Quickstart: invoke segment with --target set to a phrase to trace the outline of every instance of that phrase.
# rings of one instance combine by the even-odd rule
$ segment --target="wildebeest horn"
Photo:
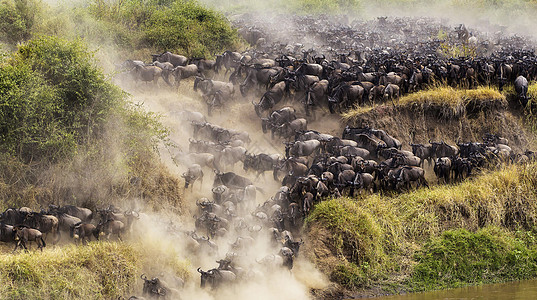
[[[203,272],[199,266],[197,269],[197,270],[200,274],[201,273]]]
[[[147,280],[148,280],[146,276],[144,275],[146,274],[142,274],[140,277],[142,278],[140,279]]]
[[[196,205],[199,206],[201,206],[201,202],[200,204],[199,199],[196,200]]]
[[[181,177],[186,178],[187,176],[186,172],[182,174]]]

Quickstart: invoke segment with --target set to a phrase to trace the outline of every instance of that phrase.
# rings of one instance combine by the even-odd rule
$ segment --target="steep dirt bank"
[[[424,108],[422,107],[382,105],[373,108],[355,116],[348,122],[348,126],[369,126],[373,128],[382,129],[403,142],[403,148],[409,149],[409,142],[427,144],[429,140],[436,141],[443,141],[454,146],[458,142],[481,142],[486,133],[492,133],[507,138],[511,147],[518,152],[522,152],[528,149],[535,148],[535,139],[525,126],[523,118],[519,108],[515,106],[505,107],[500,107],[493,109],[476,110],[472,112],[465,112],[458,118],[443,118],[435,107]]]

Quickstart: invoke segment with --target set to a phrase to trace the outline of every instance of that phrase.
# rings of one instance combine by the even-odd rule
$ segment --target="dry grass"
[[[138,257],[134,247],[124,243],[93,242],[86,246],[78,246],[72,245],[50,249],[46,248],[42,253],[33,251],[17,254],[0,254],[0,299],[116,299],[121,296],[125,296],[132,288],[135,283],[138,273]]]
[[[343,113],[341,115],[343,122],[347,123],[351,122],[357,118],[359,116],[370,112],[376,107],[370,106],[359,106],[355,108],[354,108]]]
[[[507,105],[506,96],[498,91],[496,88],[486,87],[479,87],[475,89],[457,89],[446,85],[438,84],[427,89],[406,95],[400,98],[396,105],[395,109],[410,108],[414,110],[419,110],[430,113],[435,116],[443,119],[462,118],[466,113],[501,108]],[[342,121],[346,123],[355,123],[361,116],[372,113],[377,112],[381,113],[383,109],[387,109],[389,105],[380,105],[378,106],[367,106],[355,108],[346,112],[341,115]],[[537,92],[537,85],[534,90]]]
[[[449,86],[439,85],[418,92],[409,94],[403,97],[399,101],[399,105],[410,105],[414,104],[423,105],[438,105],[455,107],[465,105],[471,101],[495,101],[506,102],[506,97],[495,88],[487,87],[478,87],[475,89],[457,89]]]

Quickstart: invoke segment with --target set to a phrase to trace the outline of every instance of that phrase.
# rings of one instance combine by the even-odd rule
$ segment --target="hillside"
[[[492,1],[381,1],[375,4],[363,1],[271,1],[253,4],[249,1],[130,0],[120,1],[81,0],[66,4],[34,0],[6,0],[0,2],[0,219],[0,299],[129,299],[130,295],[176,299],[310,299],[340,299],[426,291],[537,278],[536,205],[537,164],[535,160],[536,136],[537,59],[531,34],[520,29],[533,22],[534,1],[515,0],[490,5]],[[20,231],[27,226],[42,231],[46,247],[41,251],[24,237],[9,233],[11,226]],[[68,204],[91,210],[91,218],[64,216]],[[435,175],[434,161],[450,162],[447,180],[441,180]],[[412,152],[411,144],[425,144],[431,152],[423,158]],[[464,162],[467,172],[455,179],[455,162]],[[431,142],[440,142],[455,152],[444,155]],[[519,92],[521,76],[527,79],[527,94]],[[56,225],[40,223],[34,219],[58,220]],[[79,230],[82,223],[89,225],[86,237]],[[165,288],[146,288],[155,282],[161,282]],[[31,250],[12,249],[29,243]],[[462,154],[465,143],[475,147]]]

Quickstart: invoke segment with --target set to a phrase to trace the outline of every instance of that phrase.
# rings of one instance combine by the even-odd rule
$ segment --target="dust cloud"
[[[190,237],[195,230],[199,238],[209,236],[205,230],[196,230],[195,219],[202,214],[195,202],[203,197],[213,199],[213,169],[203,167],[203,182],[196,181],[192,187],[185,190],[183,196],[187,212],[181,216],[171,213],[160,213],[144,212],[135,224],[133,241],[140,243],[152,259],[143,266],[148,277],[158,277],[170,286],[178,289],[181,299],[274,299],[311,299],[311,289],[324,289],[329,283],[323,274],[300,251],[291,271],[281,265],[279,252],[283,245],[283,239],[276,243],[267,223],[256,218],[253,213],[257,207],[275,195],[282,184],[273,180],[271,171],[256,179],[254,173],[246,173],[239,161],[233,168],[227,167],[225,171],[232,171],[253,181],[259,189],[256,194],[255,202],[244,208],[238,207],[236,216],[231,221],[226,235],[209,239],[217,244],[218,249],[214,251],[200,245]],[[192,162],[188,161],[189,139],[193,138],[190,121],[183,119],[184,110],[202,112],[207,121],[225,128],[246,131],[252,141],[244,147],[250,153],[284,154],[284,145],[281,140],[272,140],[269,134],[263,134],[260,121],[250,101],[259,99],[258,94],[243,98],[237,90],[232,103],[224,109],[214,111],[210,118],[206,113],[206,104],[202,102],[200,95],[193,91],[193,80],[183,80],[179,88],[167,86],[162,80],[157,87],[150,84],[136,84],[128,77],[119,78],[116,83],[129,92],[134,103],[142,104],[146,110],[160,114],[162,123],[170,129],[170,145],[162,145],[159,149],[161,161],[178,177],[185,172]],[[222,286],[215,290],[200,288],[200,274],[196,271],[199,266],[204,272],[218,267],[217,260],[231,258],[235,267],[239,268],[238,278],[234,284]],[[318,111],[318,121],[308,124],[308,128],[340,134],[339,119],[328,112]],[[232,245],[239,238],[254,238],[251,244],[237,247]],[[184,288],[172,283],[179,281],[178,277],[185,280]],[[143,202],[134,205],[143,211]],[[301,241],[298,232],[292,239]],[[222,75],[217,74],[215,79],[225,80]]]

